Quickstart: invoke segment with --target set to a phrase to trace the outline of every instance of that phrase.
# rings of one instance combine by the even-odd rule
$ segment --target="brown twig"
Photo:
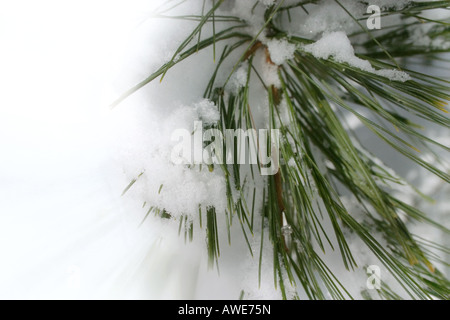
[[[285,207],[283,197],[281,170],[278,170],[274,177],[274,181],[276,190],[277,198],[277,203],[279,210],[279,216],[280,228],[283,228],[284,222],[283,214],[285,213]],[[244,54],[244,61],[248,59],[255,54],[258,49],[264,47],[265,51],[266,59],[266,63],[273,66],[277,66],[272,60],[268,48],[262,42],[258,41]],[[281,98],[280,91],[276,86],[272,85],[270,89],[275,107],[279,106],[281,102]],[[287,253],[289,250],[286,243],[285,235],[281,231],[281,235],[283,242],[284,247]]]
[[[254,43],[252,47],[251,46],[245,54],[243,59],[244,61],[246,60],[256,52],[259,48],[263,46],[262,42],[258,41]]]
[[[274,179],[276,191],[277,199],[277,203],[279,210],[279,216],[280,228],[283,228],[284,224],[284,219],[283,215],[285,212],[285,207],[283,197],[282,178],[281,174],[281,170],[280,168],[276,174],[275,173]],[[280,91],[276,87],[272,85],[271,87],[273,94],[275,106],[278,106],[280,102],[278,91]],[[283,244],[286,251],[286,252],[290,252],[286,242],[285,235],[281,231],[281,236],[283,240]]]
[[[282,180],[281,171],[280,168],[276,174],[275,173],[274,180],[276,189],[277,199],[277,203],[279,210],[279,217],[280,227],[283,228],[284,223],[284,219],[283,215],[285,214],[285,207],[283,197]],[[281,97],[279,88],[274,85],[271,86],[272,96],[275,107],[279,106],[281,102]],[[271,65],[277,66],[272,60],[269,51],[267,47],[265,47],[266,62]],[[281,231],[281,235],[283,240],[284,247],[287,253],[289,250],[286,243],[285,235]]]

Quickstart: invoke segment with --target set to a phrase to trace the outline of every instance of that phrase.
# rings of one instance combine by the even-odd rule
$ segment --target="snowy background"
[[[14,1],[0,1],[0,298],[85,298],[89,299],[104,298],[238,298],[242,288],[257,298],[278,298],[280,293],[273,290],[272,268],[263,269],[263,286],[257,289],[257,263],[248,257],[246,245],[236,245],[232,249],[223,244],[219,277],[216,270],[208,270],[204,239],[198,236],[192,244],[185,244],[183,237],[178,236],[178,224],[151,218],[139,226],[146,212],[142,207],[146,195],[157,195],[159,186],[164,182],[163,198],[150,198],[156,203],[168,206],[174,211],[181,210],[191,203],[220,203],[220,177],[186,176],[184,172],[172,172],[160,155],[168,152],[167,145],[171,129],[182,127],[195,118],[190,107],[200,102],[208,78],[199,76],[198,68],[207,73],[214,68],[210,52],[202,53],[168,73],[162,84],[157,81],[113,110],[108,107],[116,96],[146,76],[168,59],[180,40],[184,39],[194,24],[164,19],[151,19],[152,10],[164,1],[137,0],[127,1],[112,0]],[[414,203],[439,221],[447,223],[449,187],[424,171],[413,169],[387,147],[370,137],[360,136],[363,142],[377,149],[383,160],[426,193],[435,196],[437,204]],[[336,261],[336,271],[352,291],[356,292],[365,286],[365,273],[351,274],[340,268],[339,256],[332,253],[326,262]],[[131,180],[137,176],[143,166],[152,168],[153,175],[142,184],[137,184],[122,198],[121,193]],[[417,233],[448,246],[450,241],[437,231],[421,227]],[[448,146],[448,130],[429,128],[432,135]],[[190,9],[200,11],[202,1],[191,1]],[[442,73],[446,71],[431,67],[424,72]]]

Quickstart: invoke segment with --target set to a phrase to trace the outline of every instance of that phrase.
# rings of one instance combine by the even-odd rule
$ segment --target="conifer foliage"
[[[449,124],[446,106],[450,99],[449,80],[414,70],[426,64],[437,64],[449,69],[449,18],[433,18],[450,8],[450,1],[420,1],[272,0],[260,1],[204,0],[202,15],[171,16],[171,8],[185,1],[171,1],[159,11],[159,18],[189,19],[197,22],[197,26],[179,46],[172,58],[145,79],[126,92],[116,101],[116,105],[152,81],[163,81],[167,73],[202,50],[210,50],[216,67],[206,88],[198,88],[219,111],[220,120],[208,126],[223,132],[228,129],[276,129],[280,132],[277,163],[279,170],[275,175],[261,176],[262,163],[255,165],[224,162],[209,165],[209,170],[221,170],[225,178],[227,203],[225,223],[220,223],[214,206],[199,207],[200,226],[178,216],[181,231],[183,226],[190,237],[206,235],[211,266],[220,263],[220,249],[218,235],[229,232],[230,225],[239,224],[252,255],[262,264],[264,248],[272,248],[274,282],[284,298],[298,298],[295,288],[303,291],[309,299],[353,299],[341,280],[323,260],[323,255],[339,251],[343,265],[349,272],[370,267],[358,264],[358,258],[348,241],[357,239],[396,280],[396,290],[383,281],[375,293],[367,291],[362,293],[366,298],[387,299],[449,299],[450,282],[435,264],[447,265],[439,258],[450,252],[444,246],[426,241],[410,231],[410,224],[429,224],[448,235],[449,230],[416,207],[399,197],[397,191],[407,189],[425,201],[430,200],[378,160],[376,150],[366,150],[351,127],[345,123],[346,115],[355,118],[377,139],[389,146],[395,155],[426,169],[445,183],[450,181],[446,159],[425,157],[424,154],[445,154],[450,148],[429,137],[423,127],[427,123],[447,128]],[[151,212],[169,219],[173,218],[165,208],[152,208]],[[254,96],[263,97],[265,108],[254,107]],[[256,251],[252,239],[257,237],[261,238]],[[266,141],[269,151],[275,142]]]

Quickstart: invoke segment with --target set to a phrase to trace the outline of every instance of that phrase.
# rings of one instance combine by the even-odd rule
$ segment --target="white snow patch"
[[[308,9],[309,14],[305,16],[304,23],[300,26],[299,31],[300,34],[308,37],[314,37],[323,33],[324,32],[343,31],[349,33],[358,29],[359,27],[349,15],[346,11],[341,8],[335,1],[321,1],[319,4]],[[368,6],[353,0],[342,0],[341,2],[354,17],[362,17]]]
[[[261,76],[266,86],[270,86],[272,85],[276,87],[280,87],[281,86],[281,82],[279,78],[278,71],[278,66],[266,63],[262,65]]]
[[[341,63],[346,63],[359,69],[385,77],[393,81],[399,81],[404,82],[410,80],[411,78],[408,74],[402,71],[385,69],[377,70],[373,68],[369,61],[357,57],[350,41],[346,34],[342,31],[338,31],[336,32],[326,33],[321,39],[314,43],[303,47],[303,51],[310,53],[317,58],[324,59],[334,58],[335,61]]]
[[[175,218],[185,214],[194,221],[198,218],[198,207],[215,206],[218,212],[223,212],[226,207],[225,181],[221,169],[210,172],[206,166],[189,168],[182,164],[178,165],[173,164],[171,158],[174,147],[180,142],[171,140],[174,131],[180,129],[192,132],[203,128],[194,128],[194,123],[201,120],[204,125],[212,124],[219,120],[219,113],[215,105],[208,100],[202,100],[189,106],[181,106],[176,108],[162,119],[151,119],[155,117],[146,110],[138,107],[130,108],[126,112],[128,116],[117,111],[117,122],[126,126],[128,132],[118,132],[117,144],[121,151],[121,160],[125,165],[125,170],[130,180],[136,178],[139,173],[144,172],[126,195],[146,201],[149,205],[164,209]]]
[[[278,65],[282,65],[287,59],[292,59],[296,50],[296,46],[290,43],[286,40],[271,39],[265,43],[269,51],[272,62]]]
[[[194,105],[194,108],[202,121],[204,125],[211,125],[217,123],[220,119],[220,115],[219,111],[217,107],[214,103],[207,99],[205,99]]]
[[[248,68],[248,63],[244,61],[239,67],[233,74],[230,80],[230,84],[229,85],[231,89],[231,91],[236,91],[241,88],[245,86],[247,82]]]

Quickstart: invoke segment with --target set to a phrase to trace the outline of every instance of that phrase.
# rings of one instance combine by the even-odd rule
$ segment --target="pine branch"
[[[273,246],[274,284],[280,288],[283,298],[289,298],[286,285],[300,284],[309,299],[326,299],[327,293],[336,300],[353,297],[320,257],[332,250],[339,250],[344,267],[350,271],[360,267],[349,243],[349,233],[357,236],[390,272],[410,298],[431,299],[450,299],[448,279],[432,264],[440,258],[430,252],[431,248],[445,250],[441,245],[427,242],[410,233],[407,222],[398,217],[403,214],[415,222],[428,224],[448,234],[449,230],[417,208],[398,199],[392,193],[395,185],[408,185],[405,181],[380,164],[358,143],[355,134],[342,124],[341,112],[352,114],[371,132],[395,151],[448,183],[450,179],[449,171],[423,159],[420,151],[436,148],[448,153],[450,148],[427,136],[413,118],[417,118],[448,129],[450,122],[445,107],[450,99],[449,79],[443,79],[410,70],[398,59],[414,56],[428,57],[449,65],[450,61],[436,54],[450,51],[450,47],[439,47],[440,39],[448,40],[448,22],[424,18],[422,13],[439,8],[448,10],[450,1],[412,2],[400,10],[388,5],[381,16],[400,16],[399,22],[380,31],[366,29],[362,22],[364,17],[354,16],[344,2],[334,1],[361,30],[349,35],[355,50],[355,57],[369,63],[371,68],[363,68],[333,56],[318,57],[304,48],[318,40],[284,32],[285,24],[291,22],[291,15],[303,13],[323,3],[319,1],[301,1],[286,6],[279,0],[267,8],[257,2],[252,9],[265,17],[257,32],[248,27],[252,22],[220,12],[223,1],[214,1],[207,11],[204,3],[202,15],[166,16],[160,18],[183,19],[198,21],[198,25],[180,45],[170,60],[147,78],[123,94],[113,105],[117,104],[158,77],[162,78],[172,68],[198,51],[211,49],[216,67],[203,94],[219,108],[221,118],[217,125],[218,130],[255,128],[250,88],[256,88],[267,97],[269,123],[267,128],[281,131],[279,171],[260,186],[247,187],[246,182],[255,180],[254,167],[235,164],[218,166],[224,173],[228,207],[225,226],[218,225],[215,207],[206,208],[206,233],[210,265],[219,265],[219,228],[225,227],[231,244],[230,230],[234,216],[238,221],[252,256],[251,236],[260,231],[259,269],[261,273],[263,246]],[[280,65],[274,63],[266,42],[274,38],[296,47],[295,53]],[[280,85],[265,82],[254,59],[260,54],[265,54],[265,64],[277,70]],[[248,64],[245,85],[233,91],[228,87],[230,79],[244,62]],[[364,219],[358,219],[342,201],[343,194],[350,194],[363,211]],[[381,299],[400,299],[403,293],[395,292],[386,284],[378,292]],[[411,77],[404,81],[387,77],[379,71],[400,69]],[[194,226],[186,219],[180,218],[180,231],[184,223],[186,239],[194,236]],[[255,212],[257,187],[261,188],[263,211]],[[412,36],[419,31],[431,41],[415,44]],[[261,214],[261,230],[257,230],[254,224],[256,214]],[[165,218],[172,218],[169,212],[151,207]],[[208,23],[212,28],[212,36],[201,31]],[[226,80],[219,84],[217,74],[224,74]],[[223,51],[216,62],[216,50],[221,47]],[[269,235],[270,243],[263,242],[266,231]],[[381,245],[380,236],[390,245]],[[367,292],[362,292],[366,298],[374,298]],[[202,209],[200,205],[199,212],[201,228]],[[326,229],[325,223],[330,223],[331,232]],[[134,179],[126,190],[132,187]]]

